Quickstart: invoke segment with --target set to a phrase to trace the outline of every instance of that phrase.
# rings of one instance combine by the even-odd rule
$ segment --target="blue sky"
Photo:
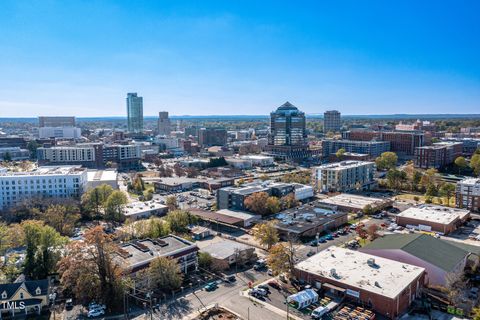
[[[74,115],[79,116],[124,116],[126,92],[137,92],[144,97],[144,115],[154,115],[162,109],[176,115],[241,114],[266,114],[287,100],[311,114],[334,108],[345,114],[437,113],[480,113],[480,2],[476,1],[229,1],[55,1],[51,0],[33,1],[2,0],[0,4],[0,116]]]

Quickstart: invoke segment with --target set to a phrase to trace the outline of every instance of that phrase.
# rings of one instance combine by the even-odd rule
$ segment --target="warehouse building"
[[[447,234],[454,231],[466,221],[470,216],[469,210],[440,206],[423,204],[419,206],[410,208],[400,213],[396,217],[396,223],[401,226],[411,229],[415,229],[425,231],[432,231],[444,234]]]
[[[355,251],[332,246],[327,249],[297,264],[294,270],[295,275],[315,287],[320,287],[331,294],[343,297],[354,302],[362,304],[391,319],[395,319],[405,313],[416,298],[420,296],[420,292],[424,282],[425,269],[420,267]]]
[[[378,211],[388,207],[392,205],[392,200],[388,198],[381,198],[369,197],[352,194],[343,193],[338,195],[324,199],[318,201],[321,203],[327,205],[333,206],[339,210],[353,212],[359,212],[363,210],[367,205],[370,205],[374,211]]]

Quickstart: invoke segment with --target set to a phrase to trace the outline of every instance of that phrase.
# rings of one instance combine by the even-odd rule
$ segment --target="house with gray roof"
[[[430,286],[444,286],[446,281],[446,275],[450,273],[463,272],[469,260],[478,261],[480,251],[480,247],[471,246],[451,241],[436,238],[432,236],[424,234],[391,234],[379,238],[359,250],[362,252],[389,259],[422,267],[426,269],[426,283]]]
[[[49,283],[48,279],[43,280],[25,281],[10,283],[0,284],[0,318],[5,318],[8,313],[11,317],[18,315],[28,315],[35,314],[40,315],[43,308],[48,307]]]

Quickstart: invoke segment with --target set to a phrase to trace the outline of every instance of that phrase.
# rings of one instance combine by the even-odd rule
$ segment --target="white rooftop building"
[[[159,201],[152,200],[145,202],[138,201],[127,204],[124,208],[124,214],[127,218],[134,219],[138,219],[147,218],[153,215],[161,216],[165,214],[168,210],[167,206],[160,203]]]
[[[103,184],[106,184],[111,186],[112,188],[117,189],[119,188],[117,178],[117,171],[115,170],[89,170],[87,173],[88,182],[87,183],[87,187],[85,188],[89,189],[94,188]]]
[[[346,192],[356,190],[367,190],[373,187],[376,183],[374,178],[375,168],[376,168],[375,163],[364,161],[341,161],[343,162],[332,163],[314,167],[312,174],[315,189],[321,192]]]

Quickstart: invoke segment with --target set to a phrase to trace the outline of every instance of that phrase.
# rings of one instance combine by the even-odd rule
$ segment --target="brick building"
[[[428,169],[428,168],[432,168],[439,169],[444,167],[454,162],[456,158],[462,155],[463,144],[460,142],[439,142],[441,143],[436,143],[431,146],[425,146],[416,148],[415,153],[415,159],[414,163],[416,167]]]

